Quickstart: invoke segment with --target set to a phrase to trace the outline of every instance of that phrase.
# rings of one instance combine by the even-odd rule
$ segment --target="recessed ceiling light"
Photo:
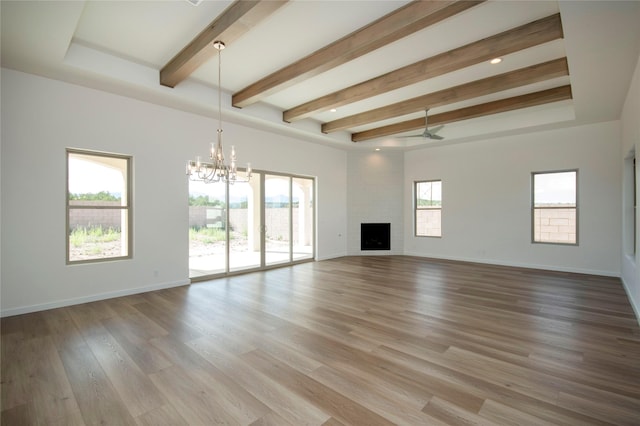
[[[335,108],[334,108],[330,109],[331,114],[332,113],[334,113],[338,110]]]
[[[375,151],[379,151],[382,149],[378,148],[375,148]]]
[[[498,64],[502,62],[502,58],[495,58],[489,61],[491,62],[489,63],[494,64]]]

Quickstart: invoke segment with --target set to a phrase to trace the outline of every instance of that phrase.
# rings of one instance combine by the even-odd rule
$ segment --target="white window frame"
[[[564,170],[540,171],[531,173],[531,240],[533,244],[547,244],[567,246],[579,246],[579,199],[579,169],[566,169]],[[552,206],[542,207],[536,207],[535,190],[535,175],[554,174],[559,174],[561,173],[575,173],[575,204],[572,206],[560,206],[556,207]],[[535,216],[536,210],[554,210],[557,209],[575,209],[575,242],[550,241],[536,240],[535,225]]]
[[[127,155],[86,150],[66,148],[66,178],[65,182],[66,186],[65,193],[66,197],[66,231],[65,235],[66,245],[66,261],[67,265],[81,264],[130,259],[133,257],[133,212],[132,169],[133,161],[132,156]],[[126,175],[125,179],[126,195],[123,205],[115,206],[97,206],[75,205],[70,205],[69,182],[69,160],[72,155],[76,155],[93,156],[99,158],[112,158],[126,160]],[[125,216],[124,224],[123,226],[127,228],[121,230],[122,234],[125,239],[127,253],[123,256],[102,257],[98,258],[75,260],[71,260],[70,241],[70,219],[71,211],[76,209],[115,210],[123,211]]]
[[[424,180],[414,181],[414,185],[413,189],[414,195],[414,236],[419,237],[438,238],[442,238],[442,189],[443,187],[441,179],[432,179],[430,180]],[[431,210],[440,212],[440,235],[434,235],[418,234],[418,212],[422,210]],[[423,183],[434,183],[436,182],[440,183],[441,197],[441,202],[440,206],[422,206],[422,207],[418,205],[418,186]]]

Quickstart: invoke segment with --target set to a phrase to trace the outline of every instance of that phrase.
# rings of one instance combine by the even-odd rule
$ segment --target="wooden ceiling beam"
[[[272,94],[368,53],[470,8],[486,0],[461,1],[457,0],[415,0],[366,26],[322,48],[302,59],[279,70],[250,85],[232,96],[232,105],[241,108],[257,102]]]
[[[524,108],[555,102],[572,99],[571,85],[566,85],[550,89],[468,107],[435,115],[429,116],[429,126],[445,124]],[[361,132],[353,133],[351,139],[354,142],[360,142],[386,136],[389,136],[408,131],[417,130],[423,130],[426,125],[426,119],[424,117],[416,119],[410,120]]]
[[[214,41],[221,40],[228,44],[234,41],[287,2],[289,0],[268,0],[264,1],[236,0],[220,15],[163,67],[160,72],[160,84],[172,88],[192,74],[198,67],[215,55],[218,51],[211,45]]]
[[[473,65],[558,39],[563,38],[563,33],[560,15],[555,14],[466,45],[420,61],[380,76],[307,102],[283,112],[283,121],[292,122],[306,118],[316,113],[339,107],[384,93]]]
[[[568,75],[568,68],[567,61],[565,57],[554,60],[464,84],[375,109],[322,124],[322,133],[329,133],[409,114],[424,110],[502,91],[538,82]]]

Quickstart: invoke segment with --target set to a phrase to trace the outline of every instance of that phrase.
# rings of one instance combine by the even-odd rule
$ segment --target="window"
[[[68,149],[67,157],[67,263],[76,263],[131,258],[131,214],[131,157],[120,155],[73,150]]]
[[[577,244],[577,170],[567,170],[569,171],[537,172],[532,173],[532,231],[534,243]]]
[[[439,179],[432,181],[421,181],[415,182],[415,236],[442,237],[441,226],[442,196],[442,183]]]

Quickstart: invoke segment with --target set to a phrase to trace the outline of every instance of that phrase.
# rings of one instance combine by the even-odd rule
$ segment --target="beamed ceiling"
[[[212,46],[213,40],[224,40],[222,75],[224,119],[321,143],[347,148],[383,146],[405,148],[488,139],[492,137],[618,119],[640,49],[640,2],[524,1],[205,1],[196,6],[186,1],[102,2],[2,1],[2,66],[88,86],[212,117],[217,107],[217,52]],[[429,127],[444,125],[438,134],[445,138],[441,142],[405,137],[423,133],[427,109]],[[492,58],[502,58],[499,64],[489,64]]]

